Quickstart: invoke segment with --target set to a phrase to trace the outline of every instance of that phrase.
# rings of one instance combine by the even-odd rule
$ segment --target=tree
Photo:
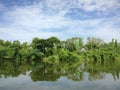
[[[45,39],[34,38],[32,42],[32,46],[34,49],[38,49],[40,52],[44,53],[45,57],[46,56],[52,55],[52,50],[54,46],[58,46],[60,42],[60,40],[58,38],[54,37],[49,37],[51,38]]]
[[[14,58],[20,57],[19,56],[19,50],[21,49],[21,45],[19,41],[17,39],[15,42],[14,40],[11,46],[11,48],[15,49],[14,50]]]
[[[0,47],[0,59],[3,59],[5,56],[7,52],[7,49],[5,47],[1,46]]]
[[[87,38],[87,42],[85,46],[85,49],[89,50],[92,49],[96,49],[100,48],[101,45],[104,44],[103,40],[99,38],[89,37]]]
[[[49,42],[49,47],[52,48],[54,47],[52,46],[58,46],[60,44],[60,40],[56,37],[51,37],[47,39],[47,42]]]
[[[59,55],[59,59],[62,61],[67,61],[67,60],[69,56],[68,51],[62,48],[61,50],[60,48]]]
[[[77,37],[73,37],[75,38],[67,39],[65,42],[65,48],[69,51],[73,52],[74,51],[80,51],[81,50],[83,46],[83,42],[82,38]]]
[[[0,39],[0,46],[3,45],[4,45],[4,40]]]

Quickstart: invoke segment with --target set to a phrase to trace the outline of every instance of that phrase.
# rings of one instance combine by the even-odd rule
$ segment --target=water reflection
[[[8,60],[8,61],[3,60],[1,61],[0,62],[0,78],[17,77],[22,74],[22,75],[26,75],[26,72],[30,71],[30,73],[29,75],[32,81],[36,82],[37,81],[57,81],[61,76],[65,76],[69,79],[73,80],[74,81],[83,81],[84,79],[84,74],[86,71],[89,75],[88,79],[91,80],[89,81],[100,79],[98,80],[105,78],[106,74],[110,74],[112,75],[114,80],[119,79],[120,73],[120,62],[108,63],[107,63],[103,65],[99,64],[95,64],[91,63],[90,64],[86,63],[82,64],[81,65],[76,62],[72,64],[64,63],[59,64],[61,65],[56,65],[50,64],[48,65],[36,62],[37,63],[32,64],[27,62],[21,63],[16,63],[16,62],[12,60]]]
[[[97,90],[105,89],[108,90],[120,90],[120,85],[119,87],[120,79],[119,80],[120,72],[120,62],[109,63],[103,64],[105,65],[89,63],[80,64],[76,62],[74,63],[61,63],[60,65],[56,65],[50,64],[49,65],[41,63],[35,62],[34,63],[24,62],[25,63],[19,62],[19,63],[15,61],[11,60],[6,60],[8,61],[3,60],[1,61],[0,62],[0,90]]]

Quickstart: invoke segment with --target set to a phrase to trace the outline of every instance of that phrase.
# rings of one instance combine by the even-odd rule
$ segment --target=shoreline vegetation
[[[41,39],[37,37],[35,39],[34,37],[32,41],[29,45],[27,42],[25,42],[21,44],[20,41],[17,40],[12,42],[10,41],[5,41],[1,39],[0,40],[0,60],[5,59],[14,59],[20,61],[25,61],[27,60],[31,62],[32,61],[37,61],[46,63],[51,64],[58,64],[61,62],[70,62],[79,61],[83,62],[84,61],[94,63],[99,63],[103,64],[108,61],[108,62],[112,62],[118,60],[120,60],[120,42],[116,42],[118,41],[116,39],[112,39],[112,41],[107,43],[105,42],[101,39],[100,38],[88,37],[87,40],[86,44],[83,44],[83,39],[78,37],[74,37],[66,40],[65,41],[61,41],[56,37],[51,37],[47,39]]]
[[[56,37],[51,37],[47,39],[41,39],[37,37],[35,39],[34,37],[32,41],[29,45],[27,42],[22,43],[22,44],[18,41],[12,41],[14,42],[9,41],[5,41],[0,39],[0,79],[4,74],[4,77],[10,77],[8,76],[16,77],[21,74],[26,74],[26,72],[31,71],[30,74],[32,80],[35,81],[43,80],[51,81],[55,81],[62,76],[67,76],[71,79],[76,81],[83,80],[83,74],[84,72],[88,72],[90,74],[89,77],[90,80],[96,79],[100,79],[104,77],[104,72],[112,74],[114,79],[115,79],[119,78],[120,68],[120,43],[116,39],[112,39],[112,41],[107,43],[102,40],[98,38],[92,37],[87,38],[87,40],[86,44],[83,43],[83,39],[78,37],[74,37],[66,40],[65,41],[61,41]]]

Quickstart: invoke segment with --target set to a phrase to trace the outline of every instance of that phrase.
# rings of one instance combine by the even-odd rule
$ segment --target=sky
[[[36,37],[43,38],[48,38],[52,36],[58,37],[59,39],[64,40],[73,37],[83,37],[81,38],[85,39],[88,37],[95,37],[100,38],[107,42],[111,41],[113,37],[119,41],[120,41],[120,0],[0,0],[0,39],[9,40],[11,41],[16,40],[23,42],[28,41],[26,42],[31,42],[32,38]]]

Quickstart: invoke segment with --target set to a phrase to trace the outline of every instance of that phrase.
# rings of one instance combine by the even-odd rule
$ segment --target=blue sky
[[[85,39],[90,36],[93,37],[101,38],[105,41],[111,41],[112,37],[113,38],[119,39],[117,40],[120,41],[120,0],[0,0],[0,39],[9,40],[13,41],[14,40],[20,40],[21,42],[26,41],[31,41],[33,37],[47,38],[51,36],[55,36],[62,40],[65,39],[73,37],[81,37]]]

